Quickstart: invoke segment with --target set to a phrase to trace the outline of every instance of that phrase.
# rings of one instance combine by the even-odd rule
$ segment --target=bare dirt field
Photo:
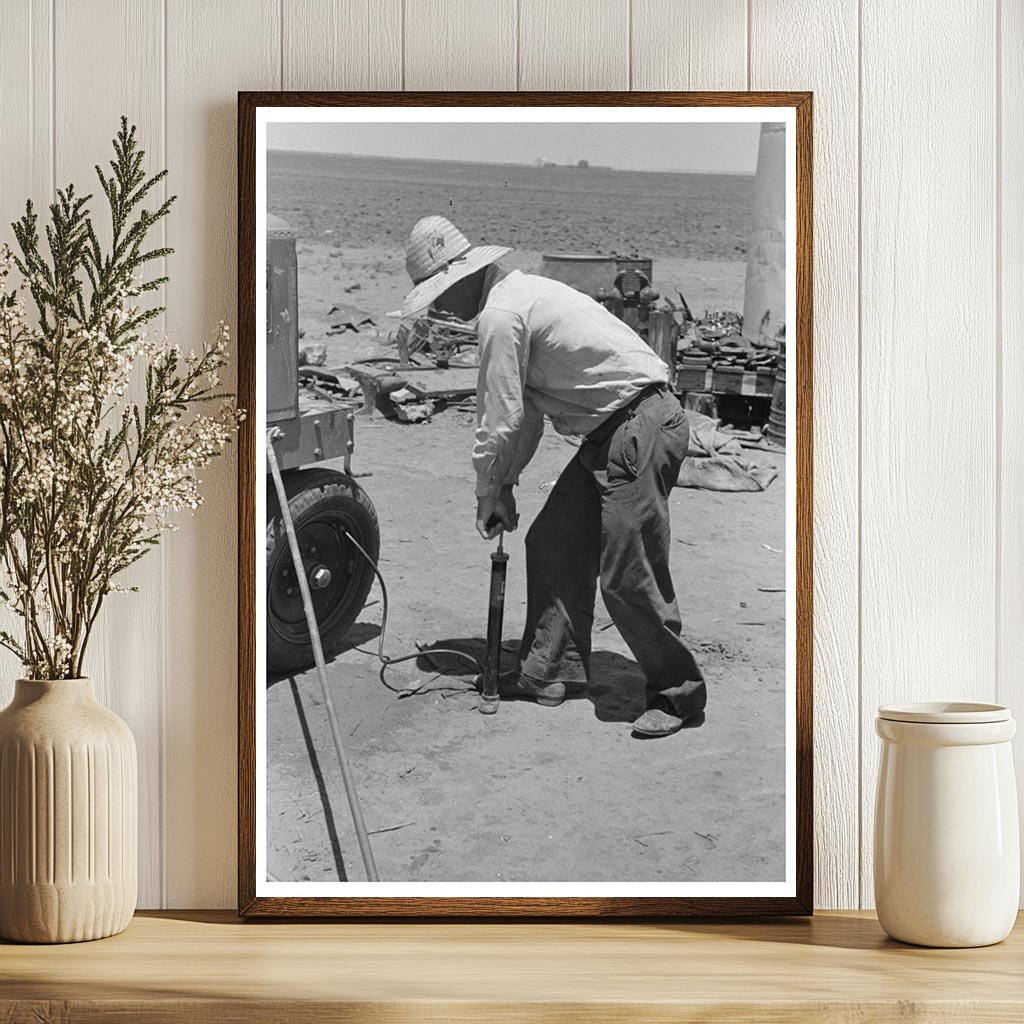
[[[537,168],[530,165],[385,158],[272,150],[267,157],[269,211],[286,218],[303,238],[327,237],[343,246],[403,245],[414,222],[429,212],[451,218],[474,244],[504,244],[530,250],[628,252],[639,247],[645,255],[741,261],[746,257],[754,176],[642,172],[592,168]]]
[[[374,354],[398,326],[398,321],[384,315],[399,306],[410,284],[404,267],[404,253],[399,247],[344,247],[320,240],[300,239],[297,244],[300,286],[300,318],[305,342],[327,342],[330,352],[329,365],[338,365]],[[710,260],[676,257],[662,257],[655,259],[655,284],[662,294],[676,301],[681,290],[697,316],[707,309],[742,309],[745,263],[733,260]],[[501,261],[503,266],[534,274],[540,270],[544,254],[536,250],[516,249]],[[376,327],[366,327],[357,335],[350,332],[328,337],[327,332],[333,324],[359,318],[360,314],[372,318]]]
[[[384,677],[396,691],[426,683],[417,695],[400,697],[381,683],[375,658],[357,649],[346,650],[329,665],[330,682],[370,830],[382,830],[372,837],[382,879],[394,881],[764,881],[784,878],[784,474],[764,493],[738,494],[676,489],[672,497],[673,568],[686,634],[708,677],[709,699],[705,724],[656,741],[632,739],[629,724],[643,709],[643,679],[607,615],[599,607],[591,687],[556,709],[506,700],[495,717],[478,714],[469,668],[453,661],[442,675],[420,660],[393,667]],[[374,501],[382,524],[381,566],[392,600],[385,648],[389,654],[416,650],[414,645],[453,642],[483,656],[491,546],[476,535],[469,455],[473,416],[451,409],[425,424],[405,425],[377,418],[357,422],[356,468],[374,472],[361,482]],[[314,671],[272,684],[268,694],[268,869],[280,880],[358,880],[362,874]],[[519,488],[523,529],[507,538],[510,555],[505,626],[506,647],[514,649],[525,615],[523,532],[574,449],[549,429]],[[377,586],[351,637],[364,650],[375,649],[382,610]],[[784,467],[781,457],[758,453],[753,457]]]
[[[380,675],[375,657],[383,605],[376,584],[343,652],[328,665],[329,680],[383,881],[424,881],[779,881],[785,877],[785,471],[783,456],[750,452],[749,459],[778,466],[780,477],[763,493],[718,493],[676,488],[671,500],[672,565],[685,631],[708,679],[709,699],[705,723],[667,738],[644,741],[630,736],[630,724],[644,709],[643,677],[603,608],[598,606],[591,685],[555,709],[505,700],[494,717],[478,714],[470,667],[458,662],[409,661]],[[742,308],[750,179],[589,171],[540,173],[532,168],[271,154],[269,209],[291,221],[298,235],[300,324],[307,342],[328,342],[328,368],[382,353],[397,324],[382,315],[397,306],[409,285],[404,266],[404,240],[416,217],[435,212],[452,216],[473,241],[516,245],[504,265],[535,272],[551,249],[639,251],[655,258],[654,285],[665,296],[682,290],[693,310]],[[386,652],[393,656],[426,645],[452,644],[483,657],[491,548],[475,534],[471,451],[474,413],[450,408],[426,423],[406,425],[378,418],[357,420],[355,469],[373,473],[360,481],[376,505],[381,527],[381,569],[391,593]],[[267,693],[267,865],[273,879],[318,882],[363,878],[315,671],[271,683]],[[525,615],[524,533],[574,449],[549,428],[518,490],[522,530],[507,537],[506,665],[510,669]],[[331,324],[368,314],[377,326],[327,337]]]

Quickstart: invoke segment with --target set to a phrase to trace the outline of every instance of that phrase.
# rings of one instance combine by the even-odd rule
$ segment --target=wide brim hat
[[[472,246],[466,237],[446,218],[434,215],[420,219],[412,229],[407,246],[406,267],[414,286],[404,299],[401,309],[390,311],[386,316],[401,318],[410,317],[426,309],[451,286],[480,269],[497,261],[513,250],[509,246]]]

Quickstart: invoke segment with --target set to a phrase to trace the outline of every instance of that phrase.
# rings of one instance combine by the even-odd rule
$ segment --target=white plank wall
[[[7,226],[24,212],[26,200],[31,199],[37,209],[45,210],[54,189],[53,107],[53,12],[49,0],[24,0],[16,5],[6,4],[0,8],[4,28],[0,35],[0,224],[4,225],[0,240],[13,245],[13,234]],[[21,673],[18,661],[8,650],[0,648],[0,703],[7,704],[13,692],[13,681]],[[0,613],[4,628],[9,629],[17,623],[5,608]]]
[[[1019,0],[937,0],[927,5],[888,0],[250,0],[0,0],[0,226],[16,218],[26,197],[42,202],[69,179],[89,190],[122,110],[137,125],[154,166],[167,164],[179,201],[165,229],[171,256],[165,329],[185,346],[234,318],[235,91],[242,89],[812,89],[815,93],[816,368],[816,886],[819,907],[871,906],[872,806],[877,754],[872,718],[878,702],[951,694],[1024,706],[1024,240],[1024,4]],[[141,593],[111,601],[90,667],[105,698],[136,730],[142,774],[141,905],[227,908],[235,899],[235,467],[233,454],[206,475],[206,505],[133,574]],[[18,667],[0,658],[0,700],[6,700]]]
[[[282,87],[288,90],[400,90],[402,86],[402,0],[282,0]]]
[[[861,900],[866,903],[872,896],[873,803],[877,766],[873,721],[877,704],[940,692],[972,701],[994,696],[997,617],[996,371],[1000,344],[996,325],[994,159],[996,152],[994,3],[905,4],[897,0],[863,0],[861,28],[862,93],[860,173],[861,487]]]
[[[630,88],[637,90],[742,90],[748,88],[747,0],[632,0],[630,30],[631,47]]]
[[[122,113],[129,111],[154,169],[164,166],[162,79],[157,72],[163,63],[163,15],[160,0],[115,0],[98,6],[86,0],[59,0],[54,6],[54,156],[56,184],[77,182],[79,190],[95,193],[91,207],[105,227],[105,201],[93,167],[110,159],[111,141]],[[151,839],[140,847],[140,896],[148,902],[159,900],[162,867],[163,697],[163,630],[166,592],[163,551],[127,571],[122,585],[140,587],[137,594],[111,596],[98,622],[86,671],[95,677],[97,698],[118,709],[135,733],[139,754],[140,832]],[[105,52],[105,60],[96,62],[96,52]],[[156,323],[153,330],[166,329],[166,324]]]
[[[630,31],[629,2],[620,0],[519,0],[519,88],[523,90],[613,90],[630,88]]]
[[[517,76],[517,13],[515,0],[405,0],[404,53],[404,88],[411,90],[515,90]]]
[[[826,898],[831,906],[859,906],[860,843],[858,793],[859,774],[858,591],[854,584],[858,569],[858,320],[857,203],[858,111],[856,4],[820,0],[802,4],[779,5],[771,0],[753,0],[751,15],[750,88],[812,89],[816,100],[815,169],[815,224],[820,227],[816,235],[814,314],[815,335],[820,341],[815,353],[815,617],[815,686],[822,697],[815,706],[816,884],[819,902]],[[832,47],[789,45],[802,35],[835,41]]]
[[[1004,2],[1000,8],[996,119],[998,128],[997,140],[1005,138],[1008,144],[997,144],[995,178],[997,200],[995,266],[997,298],[996,321],[1001,340],[997,370],[997,402],[1002,406],[996,429],[1000,450],[998,503],[1000,531],[998,565],[1000,613],[997,625],[998,635],[996,700],[1021,705],[1024,692],[1024,487],[1024,398],[1020,384],[1024,381],[1024,187],[1024,147],[1021,136],[1024,119],[1024,2]],[[1024,789],[1024,739],[1018,739],[1014,750],[1019,792]]]
[[[234,831],[236,766],[235,712],[237,551],[233,522],[236,466],[233,453],[205,472],[206,508],[166,545],[166,586],[170,602],[164,634],[166,708],[164,902],[173,907],[231,905],[234,898],[236,856]],[[168,163],[179,201],[168,222],[168,237],[178,252],[172,258],[168,298],[170,335],[184,343],[211,336],[219,319],[234,321],[235,296],[236,91],[278,88],[281,83],[281,10],[276,0],[166,0],[166,122]]]

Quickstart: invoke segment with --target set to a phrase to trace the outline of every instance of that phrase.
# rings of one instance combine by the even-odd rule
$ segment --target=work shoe
[[[560,682],[544,683],[523,675],[517,671],[510,671],[499,675],[499,693],[501,697],[523,698],[531,698],[541,705],[555,708],[564,702],[566,690],[565,684]]]
[[[671,735],[683,728],[690,718],[703,718],[702,712],[696,715],[682,714],[671,708],[667,701],[663,700],[655,706],[647,709],[632,725],[632,729],[635,736],[653,738]]]

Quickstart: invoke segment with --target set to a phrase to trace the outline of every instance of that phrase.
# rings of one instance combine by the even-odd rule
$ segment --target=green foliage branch
[[[40,221],[31,201],[13,228],[18,250],[0,247],[0,599],[14,611],[21,628],[0,631],[0,644],[19,656],[30,678],[60,679],[81,677],[87,646],[106,595],[123,589],[115,578],[157,544],[163,531],[176,528],[175,513],[200,505],[198,472],[224,450],[241,417],[231,394],[220,390],[219,370],[227,363],[228,330],[222,322],[214,339],[185,354],[164,339],[150,339],[147,326],[165,310],[159,305],[143,308],[140,297],[165,285],[166,276],[144,278],[148,265],[171,254],[170,247],[147,248],[147,236],[172,208],[174,195],[149,208],[143,204],[168,172],[147,175],[135,128],[122,117],[108,174],[95,167],[110,217],[109,242],[102,242],[89,210],[91,195],[79,196],[72,185],[58,191],[40,238]]]

